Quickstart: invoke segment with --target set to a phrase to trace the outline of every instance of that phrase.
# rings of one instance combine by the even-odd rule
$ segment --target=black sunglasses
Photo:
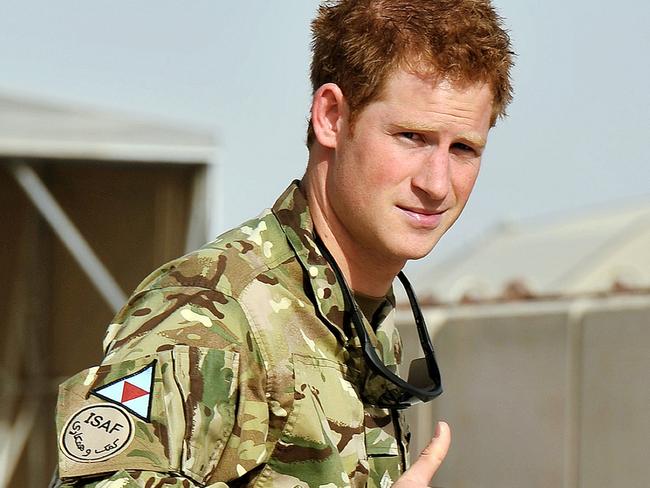
[[[420,342],[425,357],[413,360],[409,369],[408,381],[404,380],[388,368],[379,357],[371,341],[367,330],[363,323],[361,313],[357,305],[337,263],[317,234],[316,243],[333,270],[342,290],[346,310],[352,310],[351,318],[360,341],[365,359],[376,376],[368,378],[362,396],[365,402],[371,405],[382,408],[403,409],[421,402],[427,402],[439,396],[443,391],[439,369],[436,361],[432,343],[428,333],[425,321],[412,288],[405,275],[400,270],[398,277],[406,291],[415,321]]]

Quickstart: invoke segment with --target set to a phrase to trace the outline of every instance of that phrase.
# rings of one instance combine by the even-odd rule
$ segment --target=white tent
[[[573,217],[541,222],[531,222],[518,225],[502,225],[443,263],[425,270],[418,282],[419,294],[438,302],[451,303],[461,300],[488,300],[501,298],[508,295],[539,296],[577,295],[611,291],[620,288],[650,288],[650,200],[622,206],[612,206]]]
[[[151,122],[128,116],[88,109],[84,109],[0,94],[0,156],[5,157],[34,157],[80,159],[93,159],[105,161],[141,161],[183,163],[203,163],[213,158],[215,141],[207,131],[182,128],[174,125]]]

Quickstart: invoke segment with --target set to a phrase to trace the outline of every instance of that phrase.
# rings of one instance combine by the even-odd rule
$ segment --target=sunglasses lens
[[[430,390],[437,386],[432,384],[432,379],[429,374],[426,359],[424,358],[420,358],[412,361],[409,370],[408,379],[408,383],[418,388]]]
[[[381,373],[374,371],[367,375],[363,396],[366,403],[382,408],[391,408],[402,409],[419,403],[428,401],[441,393],[440,384],[435,375],[431,377],[425,357],[413,361],[409,369],[408,386],[418,388],[419,392],[401,387]]]

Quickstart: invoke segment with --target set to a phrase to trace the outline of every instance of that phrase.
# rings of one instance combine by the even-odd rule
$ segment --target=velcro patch
[[[66,423],[60,437],[60,447],[63,454],[70,459],[77,462],[90,463],[102,461],[112,458],[124,450],[132,442],[134,435],[134,426],[133,421],[127,412],[119,406],[107,403],[87,406],[74,413]]]

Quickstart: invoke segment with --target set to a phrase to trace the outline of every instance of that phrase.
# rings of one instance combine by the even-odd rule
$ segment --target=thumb
[[[438,421],[433,439],[429,444],[422,452],[417,459],[412,465],[397,481],[393,486],[394,488],[419,486],[426,487],[442,463],[448,451],[450,445],[451,439],[450,429],[447,423],[443,421]]]

